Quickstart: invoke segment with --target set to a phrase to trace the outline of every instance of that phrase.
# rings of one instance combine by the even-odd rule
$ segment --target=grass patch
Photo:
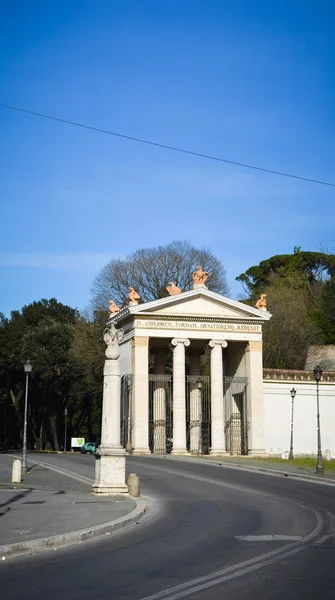
[[[288,460],[282,459],[278,457],[260,457],[255,460],[259,461],[272,464],[278,464],[285,465],[289,469],[289,465],[293,465],[297,468],[302,468],[315,471],[317,461],[316,457],[295,458],[292,460]],[[335,472],[335,460],[328,461],[323,458],[323,464],[325,472]]]
[[[257,457],[222,455],[224,456],[217,456],[213,457],[209,456],[204,456],[203,459],[215,460],[221,462],[227,462],[225,463],[234,462],[243,465],[271,467],[272,466],[281,466],[283,470],[289,471],[292,467],[299,470],[315,473],[317,461],[317,457],[301,457],[290,460],[281,459],[280,457]],[[328,461],[323,456],[323,464],[325,473],[335,473],[335,460]]]

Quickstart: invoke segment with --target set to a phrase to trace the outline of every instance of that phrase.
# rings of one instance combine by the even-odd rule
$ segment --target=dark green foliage
[[[56,301],[56,299],[44,300],[27,305],[20,311],[13,311],[9,320],[0,315],[0,440],[6,447],[20,447],[22,438],[25,377],[22,364],[28,357],[33,363],[33,371],[29,378],[28,447],[40,449],[60,449],[64,442],[64,408],[68,407],[68,437],[80,435],[98,435],[100,424],[100,402],[102,386],[103,343],[101,339],[103,326],[83,320],[77,311]],[[96,353],[93,360],[87,349]],[[82,351],[80,347],[86,341],[86,350]]]
[[[250,295],[254,296],[262,292],[271,282],[271,276],[275,274],[279,276],[285,277],[290,274],[298,274],[302,277],[310,284],[326,278],[335,276],[335,255],[318,252],[301,251],[301,249],[296,247],[293,254],[277,255],[260,262],[259,265],[250,267],[246,272],[235,278],[242,283]]]
[[[257,266],[251,267],[235,279],[242,282],[249,295],[247,302],[253,305],[261,293],[267,293],[268,306],[273,315],[270,323],[264,327],[264,340],[265,346],[264,359],[266,367],[289,368],[303,368],[309,345],[318,344],[335,344],[335,255],[321,252],[314,252],[304,251],[296,247],[293,254],[277,255],[263,261]],[[296,317],[291,310],[292,306],[296,306]],[[283,334],[287,328],[291,332]],[[287,324],[291,318],[293,323]],[[280,358],[278,352],[282,353]]]

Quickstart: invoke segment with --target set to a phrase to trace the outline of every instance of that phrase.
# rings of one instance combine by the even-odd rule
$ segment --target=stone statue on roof
[[[128,297],[130,301],[130,304],[133,305],[138,304],[138,302],[141,298],[141,297],[137,291],[133,287],[129,286],[131,287],[128,287],[129,293]]]
[[[109,308],[110,316],[112,317],[116,314],[120,312],[120,307],[116,305],[116,304],[113,300],[109,300]]]
[[[204,271],[201,265],[200,265],[196,267],[197,270],[193,272],[192,278],[193,278],[194,287],[206,287],[205,284],[208,278],[208,272]]]
[[[171,296],[174,295],[176,295],[181,293],[181,289],[177,286],[176,286],[174,282],[173,283],[172,281],[167,284],[166,289]]]
[[[257,300],[256,305],[255,305],[257,309],[262,310],[266,310],[266,300],[267,294],[261,294],[259,299]]]

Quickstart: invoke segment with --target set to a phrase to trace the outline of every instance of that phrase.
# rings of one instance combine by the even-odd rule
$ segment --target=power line
[[[289,173],[273,170],[257,166],[226,159],[189,150],[160,143],[115,132],[75,122],[45,114],[2,103],[0,103],[0,106],[13,110],[37,116],[43,118],[82,128],[141,143],[169,150],[207,159],[228,164],[281,176],[326,186],[335,187],[335,183],[318,180],[296,175]]]

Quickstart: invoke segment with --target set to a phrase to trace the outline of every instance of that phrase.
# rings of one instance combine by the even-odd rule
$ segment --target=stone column
[[[119,360],[120,354],[119,343],[123,337],[123,330],[116,330],[114,323],[109,328],[105,329],[104,338],[107,347],[105,355],[103,397],[101,435],[101,443],[95,454],[96,458],[95,481],[92,487],[94,493],[104,495],[128,494],[128,488],[125,482],[125,450],[120,443],[120,367]]]
[[[210,455],[220,455],[226,453],[225,441],[224,422],[224,405],[223,382],[222,348],[227,347],[227,342],[224,340],[212,340],[208,343],[211,349],[211,438],[211,446]]]
[[[148,442],[149,438],[149,361],[148,353],[149,338],[142,336],[135,336],[132,340],[132,360],[133,382],[132,407],[133,409],[133,431],[132,439],[133,455],[139,455],[150,454]]]
[[[250,341],[247,346],[246,351],[246,374],[248,378],[247,393],[247,412],[249,424],[248,437],[248,455],[262,455],[266,454],[264,440],[264,411],[263,388],[263,368],[262,345],[262,341]]]
[[[153,446],[154,453],[161,454],[166,454],[166,396],[164,382],[158,380],[154,383],[153,404],[153,419],[154,423]],[[154,372],[157,376],[165,374],[165,348],[156,348],[155,351],[154,368]]]
[[[185,383],[185,347],[190,345],[190,341],[187,339],[174,338],[171,343],[173,347],[173,447],[172,454],[176,454],[183,455],[187,454],[186,443],[186,406]]]
[[[196,381],[191,381],[190,386],[190,451],[192,455],[197,455],[199,451],[199,445],[201,422],[201,392]],[[190,376],[200,376],[201,369],[200,364],[200,357],[201,351],[197,350],[190,351]]]

